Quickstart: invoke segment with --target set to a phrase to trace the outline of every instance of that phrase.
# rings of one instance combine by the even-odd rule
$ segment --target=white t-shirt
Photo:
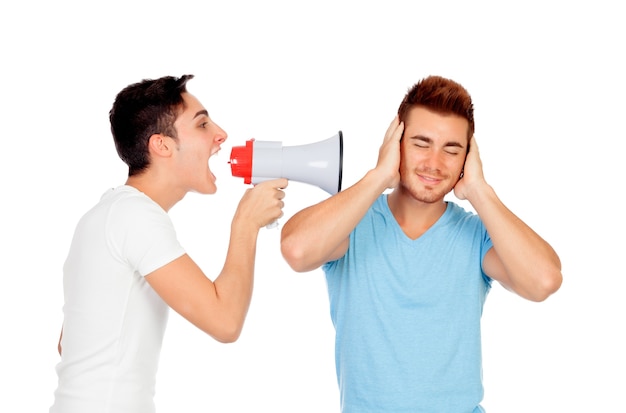
[[[157,204],[144,194],[132,187],[124,185],[107,191],[96,206],[86,213],[78,223],[64,269],[64,315],[61,362],[57,366],[58,386],[50,413],[131,413],[155,412],[154,401],[155,380],[161,347],[168,316],[168,307],[146,282],[144,276],[183,255],[185,251],[179,243],[172,223],[167,213]]]

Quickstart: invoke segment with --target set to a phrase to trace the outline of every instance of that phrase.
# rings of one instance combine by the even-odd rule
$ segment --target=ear
[[[149,139],[149,152],[155,156],[166,157],[170,157],[173,150],[173,142],[171,138],[165,135],[161,134],[153,134]]]

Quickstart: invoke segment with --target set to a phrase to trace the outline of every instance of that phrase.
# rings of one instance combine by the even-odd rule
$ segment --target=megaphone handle
[[[279,225],[278,220],[276,220],[266,225],[267,230],[268,229],[272,229],[275,228]],[[255,178],[253,184],[255,186],[260,182],[264,181],[262,180],[268,180],[272,178],[265,178],[263,179]]]

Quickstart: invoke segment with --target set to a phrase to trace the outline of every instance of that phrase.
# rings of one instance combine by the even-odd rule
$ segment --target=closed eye
[[[444,151],[452,155],[459,155],[463,153],[465,149],[460,143],[456,142],[450,142],[444,146]]]
[[[432,147],[435,143],[433,140],[427,137],[418,135],[409,138],[414,146],[421,149],[428,149]],[[447,154],[455,156],[461,154],[465,149],[460,143],[453,141],[447,141],[443,147],[443,151]]]
[[[432,143],[430,139],[425,137],[419,136],[413,136],[409,138],[413,145],[419,148],[429,148]]]

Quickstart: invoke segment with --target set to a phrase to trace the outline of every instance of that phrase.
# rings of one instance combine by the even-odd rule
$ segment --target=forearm
[[[485,225],[494,245],[494,249],[503,267],[498,272],[498,266],[487,266],[486,270],[492,270],[494,277],[503,283],[507,287],[525,298],[540,302],[559,288],[562,280],[560,259],[551,246],[504,205],[490,186],[486,184],[468,198]]]
[[[214,281],[216,299],[220,307],[220,318],[224,321],[223,325],[235,338],[239,336],[247,314],[251,300],[253,289],[258,230],[244,222],[234,219],[231,228],[231,234],[224,266],[220,274]]]
[[[363,217],[374,201],[388,188],[394,188],[399,182],[400,177],[399,172],[400,152],[399,143],[405,126],[396,116],[389,126],[380,149],[376,167],[368,172],[359,182],[347,189],[318,204],[305,209],[294,215],[283,227],[281,237],[281,251],[285,259],[293,269],[300,272],[313,270],[326,262],[340,258],[348,248],[349,235]]]
[[[297,271],[308,271],[316,268],[331,258],[339,258],[332,255],[347,241],[350,233],[355,227],[375,200],[386,188],[384,181],[377,176],[376,170],[371,170],[356,184],[318,204],[307,208],[294,215],[283,227],[281,238],[281,248],[283,255],[289,264]]]

